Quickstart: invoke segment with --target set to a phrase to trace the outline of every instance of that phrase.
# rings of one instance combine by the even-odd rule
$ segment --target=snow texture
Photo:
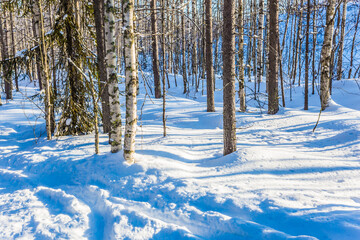
[[[206,113],[206,94],[190,92],[187,96],[182,94],[182,88],[174,88],[174,79],[171,75],[172,85],[167,94],[167,115],[168,137],[162,137],[161,100],[148,98],[143,108],[144,94],[139,95],[138,108],[143,110],[139,120],[136,150],[136,164],[126,165],[121,152],[111,155],[107,135],[101,134],[99,155],[94,154],[94,135],[63,137],[49,141],[45,139],[45,125],[41,111],[25,97],[36,93],[35,87],[22,85],[19,93],[14,93],[14,99],[0,107],[0,239],[360,239],[360,104],[360,80],[344,80],[334,83],[331,106],[322,113],[316,132],[311,132],[317,120],[320,107],[318,94],[311,95],[309,111],[303,111],[303,87],[293,89],[293,102],[287,101],[287,106],[274,116],[266,115],[266,108],[259,111],[258,105],[266,100],[263,95],[258,102],[248,98],[248,111],[244,113],[237,112],[237,153],[222,157],[222,107],[221,80],[217,79],[217,89],[215,93],[216,113]]]

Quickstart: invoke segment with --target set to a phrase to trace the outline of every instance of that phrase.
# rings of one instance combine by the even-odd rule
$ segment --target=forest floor
[[[274,116],[266,114],[265,96],[261,93],[259,102],[250,99],[252,95],[248,88],[248,111],[244,113],[237,112],[237,152],[222,157],[222,108],[221,81],[217,80],[216,99],[216,113],[206,113],[206,97],[200,93],[182,94],[181,78],[177,78],[180,87],[175,88],[173,77],[167,93],[167,137],[162,137],[162,100],[148,98],[144,104],[144,94],[139,95],[138,105],[140,116],[137,136],[136,164],[128,165],[123,160],[122,153],[111,154],[107,135],[101,134],[99,155],[94,155],[94,135],[61,137],[46,141],[45,126],[41,111],[24,96],[32,96],[37,91],[33,86],[22,83],[21,93],[15,93],[14,99],[0,107],[0,239],[290,239],[360,239],[360,89],[355,80],[343,80],[335,83],[330,107],[321,113],[320,121],[314,133],[313,129],[318,118],[320,107],[318,94],[310,95],[310,106],[308,111],[303,111],[303,86],[292,90],[293,101],[289,102],[289,88],[286,93],[287,106]],[[141,82],[141,93],[145,92]]]

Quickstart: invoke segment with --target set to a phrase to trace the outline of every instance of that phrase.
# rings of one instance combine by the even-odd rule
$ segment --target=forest
[[[0,239],[360,239],[360,2],[353,0],[56,0],[0,0]]]

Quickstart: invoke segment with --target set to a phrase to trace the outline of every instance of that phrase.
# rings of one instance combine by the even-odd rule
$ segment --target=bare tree
[[[339,44],[338,62],[337,69],[337,80],[341,80],[343,71],[342,69],[343,57],[344,40],[345,32],[346,17],[347,11],[347,0],[343,0],[343,7],[341,25],[341,32]]]
[[[212,45],[212,8],[211,3],[212,5],[212,0],[205,0],[206,18],[205,24],[206,24],[206,72],[207,94],[207,111],[210,112],[214,112],[215,110],[214,99],[214,71],[213,66]]]
[[[335,0],[328,0],[326,15],[326,23],[324,36],[324,40],[321,52],[321,72],[320,89],[321,109],[324,110],[328,106],[328,102],[330,97],[330,89],[329,89],[331,74],[330,63],[331,65],[331,58],[332,40],[334,28],[334,22],[335,4]]]
[[[156,0],[152,0],[150,1],[151,9],[151,18],[152,38],[152,64],[154,79],[155,94],[155,98],[161,98],[161,88],[159,70],[158,40],[157,34],[156,11]]]
[[[269,0],[269,15],[270,13],[269,20],[269,65],[268,74],[269,78],[268,107],[268,114],[276,114],[279,110],[278,87],[278,45],[279,39],[278,16],[278,0]]]
[[[224,155],[226,155],[236,151],[236,129],[235,106],[235,32],[234,34],[235,26],[235,7],[234,0],[224,0],[223,17],[223,42],[222,46],[223,58],[223,126],[224,132],[223,136],[224,146]]]
[[[126,88],[125,92],[126,96],[126,123],[125,127],[124,150],[124,156],[125,160],[129,163],[134,163],[135,159],[135,140],[137,124],[137,82],[138,80],[137,71],[135,39],[134,26],[134,0],[124,0],[123,3],[124,25],[124,40],[125,62],[125,66]]]
[[[111,152],[115,153],[121,150],[121,124],[121,116],[119,96],[120,94],[118,85],[118,81],[116,69],[116,54],[115,43],[116,39],[114,30],[115,30],[114,4],[114,0],[106,0],[105,9],[105,25],[106,47],[106,60],[108,85],[108,89],[110,108],[110,130],[109,132],[111,148]]]
[[[244,58],[244,39],[243,34],[244,30],[243,25],[244,24],[243,19],[243,2],[242,0],[238,0],[238,28],[239,36],[238,34],[239,44],[239,48],[238,52],[239,56],[238,55],[239,61],[239,77],[238,75],[239,81],[239,90],[240,110],[241,112],[245,112],[246,110],[245,86],[244,73],[244,62],[243,64]]]

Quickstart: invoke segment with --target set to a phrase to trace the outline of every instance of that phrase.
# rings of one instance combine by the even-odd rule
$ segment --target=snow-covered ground
[[[16,92],[14,100],[0,107],[0,239],[290,239],[360,239],[360,95],[359,80],[344,80],[334,83],[333,100],[330,107],[322,113],[316,132],[312,132],[319,115],[319,95],[310,95],[310,111],[303,111],[303,88],[294,88],[292,103],[287,96],[287,106],[274,116],[267,115],[265,105],[262,114],[257,107],[258,102],[248,99],[249,108],[247,113],[237,113],[237,142],[238,152],[222,157],[222,108],[221,81],[217,80],[216,113],[206,113],[206,98],[200,94],[182,95],[181,82],[178,88],[169,88],[167,99],[167,115],[168,137],[162,137],[162,100],[148,99],[143,107],[144,94],[140,94],[138,104],[142,112],[138,126],[136,164],[130,166],[124,163],[122,153],[111,154],[106,135],[101,134],[100,155],[94,155],[94,135],[58,138],[51,141],[45,139],[45,126],[39,109],[23,96],[36,92],[32,86],[21,86],[22,94]]]

